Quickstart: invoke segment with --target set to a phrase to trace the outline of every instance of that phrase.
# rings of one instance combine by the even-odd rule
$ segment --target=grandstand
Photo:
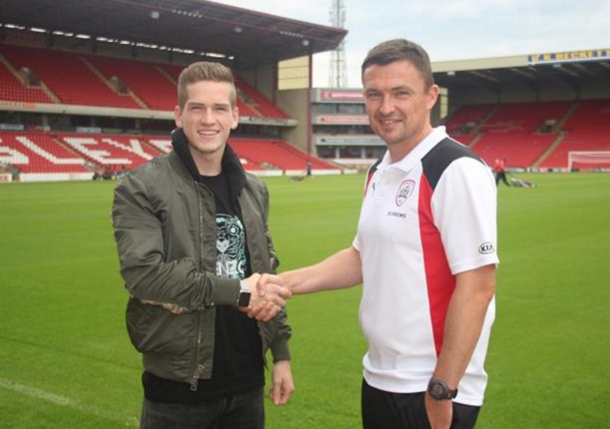
[[[473,150],[489,163],[498,158],[506,159],[508,167],[518,168],[565,169],[568,165],[568,153],[573,152],[610,152],[610,100],[585,100],[580,102],[574,101],[520,103],[509,103],[496,106],[488,105],[479,105],[467,106],[457,111],[447,123],[448,130],[459,140],[471,146]],[[587,168],[610,168],[607,160],[591,164]],[[579,166],[587,169],[586,165]]]
[[[104,80],[98,78],[94,73],[79,56],[64,52],[44,49],[31,48],[5,44],[0,44],[0,54],[12,70],[20,70],[27,69],[38,76],[39,82],[38,87],[44,91],[51,103],[59,104],[135,108],[139,108],[136,102],[126,94],[121,95],[112,90]],[[16,101],[33,101],[26,99]]]
[[[169,0],[162,7],[143,0],[135,0],[127,4],[119,0],[111,0],[105,4],[84,4],[76,0],[35,0],[25,3],[15,0],[5,0],[0,21],[2,36],[0,43],[0,167],[20,180],[71,180],[92,178],[98,171],[115,172],[134,168],[170,150],[178,76],[185,66],[198,60],[219,61],[232,68],[236,77],[240,126],[232,133],[230,141],[246,169],[259,175],[304,174],[309,163],[318,174],[341,173],[342,167],[317,158],[302,137],[307,134],[307,122],[276,104],[278,61],[333,49],[345,36],[345,30],[311,24],[206,1]]]
[[[168,0],[163,8],[144,0],[109,0],[107,5],[86,5],[77,0],[32,0],[27,2],[5,0],[0,25],[4,37],[0,41],[0,168],[18,174],[20,180],[64,180],[91,177],[99,169],[118,171],[132,169],[169,150],[178,75],[185,65],[198,60],[220,61],[235,70],[240,126],[231,134],[231,142],[247,170],[260,175],[304,174],[308,162],[318,174],[343,172],[345,168],[365,168],[385,152],[385,144],[370,130],[360,89],[324,89],[279,90],[278,69],[280,61],[334,49],[345,36],[346,30],[305,23],[206,1]],[[590,51],[433,63],[435,81],[445,89],[433,112],[433,123],[446,125],[449,134],[470,147],[491,165],[496,158],[505,159],[508,168],[533,170],[610,169],[610,56],[607,49]]]
[[[36,131],[30,132],[0,132],[0,161],[18,168],[26,179],[67,180],[90,179],[96,170],[102,167],[113,172],[135,168],[156,157],[171,150],[171,139],[166,136],[151,136],[40,132]],[[229,140],[231,145],[242,161],[245,170],[258,174],[274,175],[285,174],[302,174],[308,161],[319,174],[329,174],[338,170],[335,166],[303,152],[281,139],[251,139],[237,138]]]
[[[593,98],[580,100],[565,90],[563,83],[557,84],[553,71],[540,77],[540,83],[550,100],[530,100],[536,97],[512,77],[496,71],[503,79],[496,79],[492,73],[486,78],[471,79],[479,75],[468,73],[464,80],[457,79],[453,71],[451,80],[446,73],[435,72],[437,83],[449,86],[449,110],[441,115],[441,103],[437,103],[433,119],[437,125],[445,125],[448,133],[462,143],[470,147],[490,165],[497,159],[504,159],[508,168],[541,171],[553,170],[564,171],[571,167],[583,169],[610,169],[610,89],[604,79],[610,69],[609,61],[607,67],[581,66],[588,72],[582,78],[581,91]],[[363,98],[356,89],[327,89],[314,89],[312,100],[313,121],[312,126],[318,154],[337,162],[352,166],[366,166],[382,155],[385,145],[373,134],[368,124]],[[582,152],[586,154],[575,164],[570,166],[569,155]],[[502,93],[505,101],[489,102]],[[489,88],[489,78],[498,81],[496,87]],[[492,94],[486,93],[479,88],[488,88]],[[599,79],[592,79],[589,75],[598,75]],[[438,68],[449,66],[432,64]],[[469,104],[459,104],[467,99]]]
[[[445,123],[450,134],[471,147],[490,164],[497,158],[505,159],[508,168],[538,171],[566,171],[571,167],[586,169],[610,169],[610,87],[607,83],[610,78],[610,49],[594,49],[589,51],[564,52],[464,61],[449,61],[432,64],[436,83],[448,89],[449,100],[447,113],[437,110],[437,123]],[[576,151],[588,153],[587,161],[571,166],[568,160],[569,153]]]

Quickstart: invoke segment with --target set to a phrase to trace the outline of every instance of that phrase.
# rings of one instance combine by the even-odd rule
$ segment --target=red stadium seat
[[[547,168],[568,168],[568,156],[569,152],[578,151],[593,152],[602,151],[610,151],[610,100],[586,100],[580,101],[578,106],[566,123],[564,124],[563,129],[567,131],[566,135],[554,151],[541,163],[540,167]],[[596,167],[601,167],[610,168],[610,164],[600,164]]]
[[[134,108],[140,108],[131,97],[117,94],[92,71],[76,54],[50,50],[0,44],[0,53],[17,69],[27,67],[36,73],[39,77],[59,99],[63,104]]]
[[[283,140],[265,139],[240,139],[230,139],[231,145],[239,156],[262,166],[268,165],[279,170],[305,170],[307,165],[307,161],[311,162],[312,169],[323,170],[337,170],[337,167],[320,159],[308,155]]]
[[[62,145],[49,134],[40,132],[0,132],[0,162],[12,165],[25,173],[80,173],[89,171],[85,168],[85,160]]]
[[[159,70],[157,64],[153,63],[87,55],[86,58],[108,79],[112,77],[116,77],[126,84],[128,88],[136,94],[150,109],[157,110],[172,111],[176,104],[177,93],[176,85]]]
[[[54,103],[41,88],[29,88],[23,85],[4,64],[4,63],[0,61],[0,100],[27,102],[44,103]]]
[[[60,134],[59,138],[77,152],[85,159],[92,163],[106,167],[113,171],[118,171],[124,168],[128,169],[132,169],[137,167],[159,155],[159,151],[155,150],[144,142],[141,138],[133,136],[101,135],[73,134]]]

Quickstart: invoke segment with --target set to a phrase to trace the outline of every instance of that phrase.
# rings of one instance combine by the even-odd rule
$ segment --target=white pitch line
[[[40,389],[16,383],[12,381],[0,378],[0,387],[29,396],[34,398],[39,399],[61,406],[65,406],[109,420],[116,421],[130,427],[137,427],[139,421],[134,417],[125,418],[125,416],[110,412],[98,407],[81,403],[78,401],[67,397],[54,394]]]

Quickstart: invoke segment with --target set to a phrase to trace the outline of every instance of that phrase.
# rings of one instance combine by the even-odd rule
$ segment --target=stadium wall
[[[275,65],[265,65],[254,69],[242,70],[238,70],[238,75],[248,83],[259,91],[263,95],[273,102],[275,98],[276,82],[277,74]]]
[[[607,81],[600,80],[596,80],[591,82],[586,86],[580,89],[579,93],[581,99],[606,99],[610,98],[610,86]]]
[[[298,120],[298,126],[291,128],[283,129],[284,139],[307,153],[307,140],[309,136],[309,132],[310,125],[308,119],[308,114],[310,107],[307,101],[307,97],[308,89],[298,89],[294,90],[288,90],[278,91],[276,99],[276,105],[285,112],[292,118]],[[315,154],[315,146],[312,144],[312,150]]]

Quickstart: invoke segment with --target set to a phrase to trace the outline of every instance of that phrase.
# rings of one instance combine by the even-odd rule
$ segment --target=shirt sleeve
[[[452,274],[456,275],[461,272],[472,270],[486,265],[499,263],[497,252],[497,189],[491,172],[485,164],[476,159],[465,157],[453,161],[443,173],[434,192],[432,199],[432,210],[435,224],[440,232],[446,255]]]
[[[363,192],[364,194],[362,204],[364,204],[364,200],[366,197],[368,190],[369,185],[372,178],[370,171],[366,173],[366,175],[363,188]],[[361,250],[359,236],[359,231],[357,231],[352,243],[352,247],[356,249],[359,253]],[[358,224],[358,226],[360,222],[359,220]],[[361,210],[362,212],[362,207]]]

